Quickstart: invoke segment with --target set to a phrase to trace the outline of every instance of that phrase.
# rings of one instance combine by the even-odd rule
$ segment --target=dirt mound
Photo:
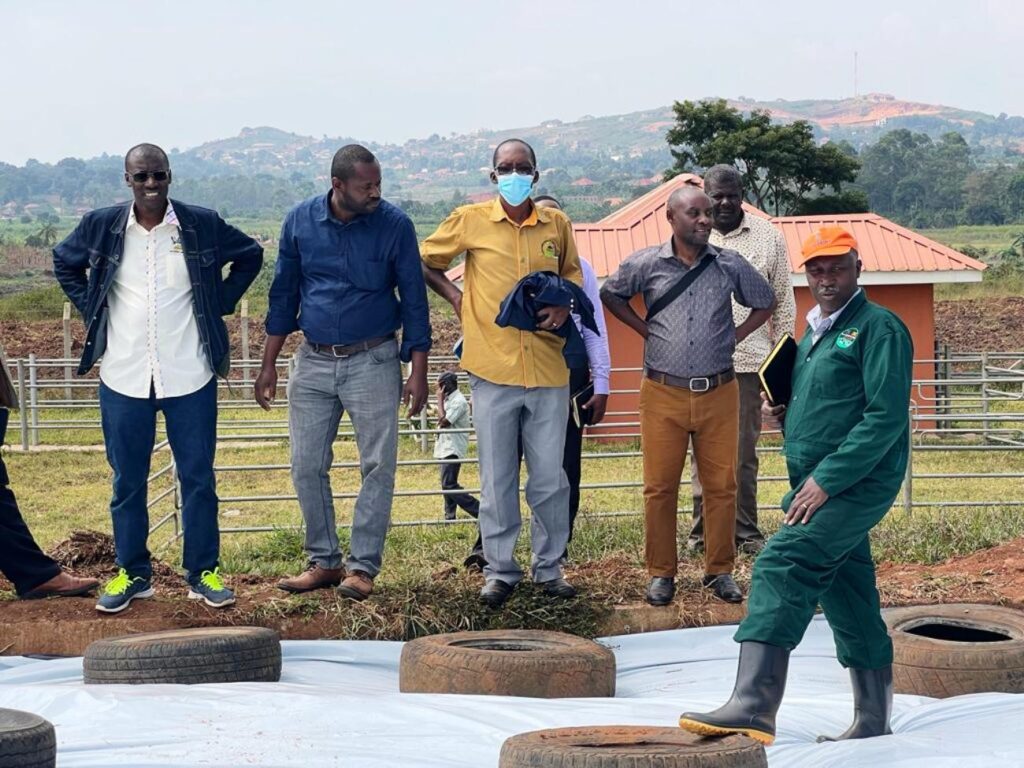
[[[1024,350],[1024,325],[1010,321],[1014,318],[1024,317],[1024,297],[982,298],[980,299],[940,301],[935,303],[935,334],[938,342],[948,345],[952,351],[965,353],[986,351],[997,352],[1016,352]],[[918,356],[924,356],[923,351],[918,350]]]
[[[116,554],[114,541],[111,535],[96,531],[73,531],[69,537],[55,546],[48,554],[62,566],[80,575],[104,579],[114,574],[116,567]],[[154,557],[152,561],[153,581],[158,584],[170,581],[181,581],[181,574],[174,567]]]

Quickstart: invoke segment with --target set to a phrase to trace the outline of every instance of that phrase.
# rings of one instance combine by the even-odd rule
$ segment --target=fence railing
[[[1024,498],[998,501],[915,498],[916,481],[947,479],[989,479],[1002,482],[1024,479],[1024,473],[999,471],[928,473],[915,467],[914,455],[938,451],[953,453],[1024,450],[1024,353],[977,353],[939,356],[914,362],[935,371],[935,377],[913,381],[910,433],[911,459],[899,504],[907,513],[918,507],[1024,507]],[[22,405],[8,442],[27,450],[45,444],[56,445],[73,436],[96,445],[101,442],[97,387],[99,380],[70,377],[67,372],[78,362],[67,357],[56,359],[31,356],[9,362]],[[279,364],[278,396],[275,409],[265,416],[251,397],[258,361],[243,360],[233,363],[228,379],[220,381],[218,440],[222,442],[285,442],[288,438],[286,386],[294,358],[282,357]],[[628,442],[609,444],[613,439],[636,439],[639,429],[635,385],[613,388],[611,404],[627,403],[618,410],[609,410],[604,423],[588,429],[584,467],[593,462],[641,457],[641,452]],[[151,475],[150,506],[160,513],[153,530],[172,524],[175,536],[180,534],[180,494],[173,460],[165,439],[156,446],[154,455],[168,460]],[[286,475],[289,463],[217,466],[217,474],[282,472],[283,493],[235,493],[221,496],[222,505],[297,501]],[[439,431],[435,413],[426,408],[419,417],[402,419],[399,433],[425,454]],[[399,461],[395,497],[439,496],[461,492],[478,493],[476,488],[447,492],[437,488],[403,487],[403,470],[441,465],[446,461],[425,456]],[[583,490],[641,488],[643,483],[638,475],[609,482],[581,484]],[[449,357],[431,358],[430,390],[441,371],[456,368],[457,360]],[[613,382],[639,382],[639,369],[614,369]],[[777,439],[768,431],[758,453],[778,453]],[[222,527],[223,532],[276,530],[282,526]],[[331,469],[358,471],[358,461],[338,461]],[[403,520],[396,525],[446,524],[440,520]],[[346,419],[339,430],[339,440],[355,435]],[[335,493],[336,500],[354,500],[356,491]],[[764,474],[761,482],[783,482],[785,476]],[[636,514],[605,509],[596,516]],[[470,457],[461,462],[473,466],[477,459]],[[162,478],[171,477],[170,486]]]

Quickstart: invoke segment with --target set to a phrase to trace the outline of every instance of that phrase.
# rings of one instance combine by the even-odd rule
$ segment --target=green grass
[[[965,246],[988,249],[989,253],[995,253],[1010,247],[1017,235],[1024,231],[1023,223],[1004,225],[962,226],[948,228],[915,230],[920,234],[944,244],[955,249]]]

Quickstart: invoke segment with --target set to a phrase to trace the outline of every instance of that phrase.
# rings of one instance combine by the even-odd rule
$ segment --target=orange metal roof
[[[794,257],[799,255],[802,242],[816,229],[824,225],[842,226],[853,234],[858,243],[860,257],[867,272],[924,272],[979,271],[986,269],[986,265],[955,250],[903,227],[879,215],[871,213],[852,213],[827,215],[775,217],[771,220],[783,232],[793,268]]]

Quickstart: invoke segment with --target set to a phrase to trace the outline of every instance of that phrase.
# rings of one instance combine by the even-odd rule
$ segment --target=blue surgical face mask
[[[533,175],[510,173],[497,176],[498,191],[502,198],[510,205],[514,207],[523,203],[528,197],[533,185]]]

